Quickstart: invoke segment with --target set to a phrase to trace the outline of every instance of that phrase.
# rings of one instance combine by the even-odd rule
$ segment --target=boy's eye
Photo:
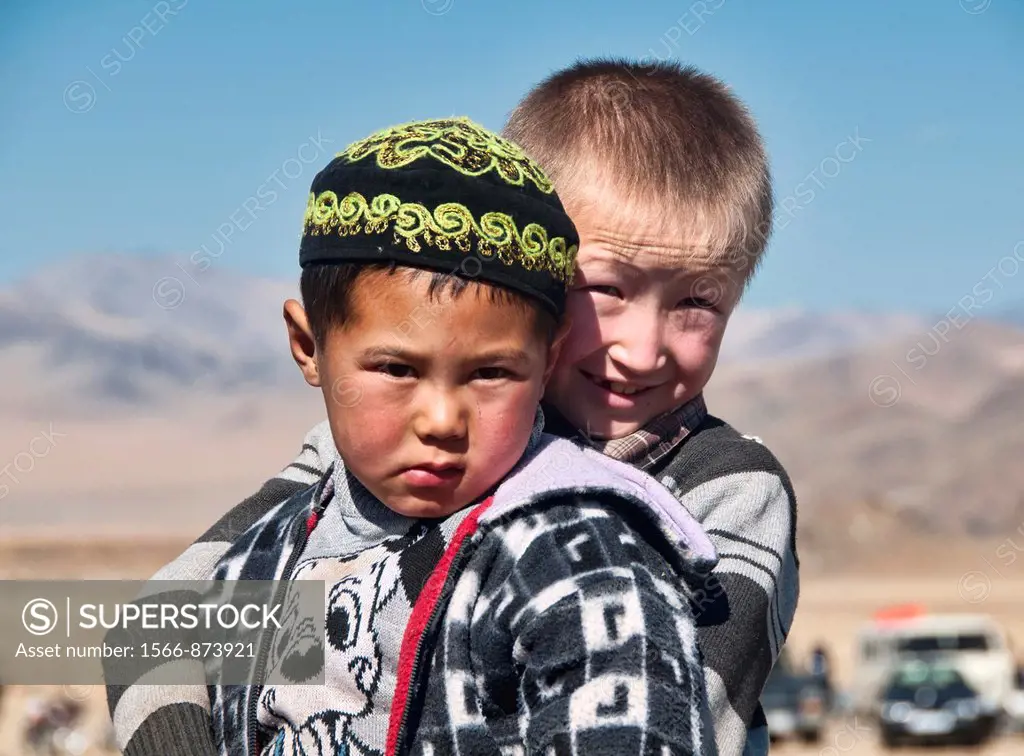
[[[384,363],[377,367],[377,371],[394,378],[406,378],[414,376],[414,369],[410,366],[398,363]]]
[[[581,290],[591,292],[617,297],[621,297],[621,292],[616,287],[608,285],[596,285],[592,286],[585,286],[581,288]]]
[[[695,308],[707,310],[711,310],[715,309],[715,303],[705,298],[695,297],[697,298],[687,298],[681,301],[678,306],[681,308]]]
[[[511,375],[509,371],[503,368],[497,367],[486,367],[475,370],[474,377],[478,379],[487,381],[500,380],[508,377]]]

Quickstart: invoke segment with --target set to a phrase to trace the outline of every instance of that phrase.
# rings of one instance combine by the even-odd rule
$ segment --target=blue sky
[[[109,251],[175,254],[183,263],[260,192],[259,215],[235,233],[213,264],[276,277],[297,277],[297,235],[309,183],[315,171],[348,142],[386,124],[460,112],[496,129],[520,96],[543,76],[581,56],[674,57],[724,78],[752,108],[769,146],[780,207],[776,237],[747,301],[749,305],[948,310],[984,279],[1000,285],[990,307],[1024,301],[1024,20],[1024,5],[1013,0],[793,1],[734,0],[615,2],[600,0],[379,0],[307,0],[301,3],[127,0],[89,3],[17,0],[0,9],[0,81],[4,104],[0,122],[0,286],[66,256]]]

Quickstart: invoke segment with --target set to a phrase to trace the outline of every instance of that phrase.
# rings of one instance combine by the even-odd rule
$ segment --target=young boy
[[[307,382],[324,392],[329,433],[315,448],[324,469],[314,484],[278,503],[235,512],[229,542],[192,549],[156,579],[324,581],[327,591],[325,685],[214,685],[211,703],[202,684],[151,692],[141,685],[109,690],[124,753],[253,754],[698,754],[714,749],[689,593],[680,578],[708,574],[716,555],[706,535],[669,493],[646,475],[569,441],[544,435],[539,403],[565,336],[565,289],[574,272],[578,236],[545,174],[513,144],[462,118],[389,128],[350,146],[314,179],[301,244],[303,306],[291,299],[284,306],[291,350]],[[269,668],[283,672],[300,667],[297,655],[269,658]]]
[[[766,447],[708,413],[701,394],[712,374],[729,317],[764,254],[770,230],[773,204],[767,159],[755,125],[741,104],[719,80],[673,63],[649,65],[601,60],[579,63],[550,77],[528,94],[511,115],[503,133],[545,167],[581,237],[576,275],[566,306],[573,325],[545,393],[546,432],[584,440],[594,448],[659,478],[703,525],[721,558],[710,577],[695,584],[694,607],[719,753],[727,756],[768,753],[769,739],[758,697],[793,624],[799,585],[795,539],[796,501],[787,473]],[[327,433],[320,427],[311,430],[297,459],[237,509],[239,513],[282,498],[315,478],[324,467],[318,451]]]

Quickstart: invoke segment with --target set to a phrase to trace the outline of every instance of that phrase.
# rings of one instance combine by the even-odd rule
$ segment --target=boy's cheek
[[[718,346],[710,343],[700,343],[693,346],[681,354],[677,354],[676,360],[683,383],[692,388],[705,385],[710,378],[716,366],[718,357]]]
[[[594,327],[599,321],[599,306],[593,295],[586,292],[570,292],[566,300],[566,314],[571,320],[574,331],[585,326]]]
[[[375,376],[355,375],[346,374],[332,379],[323,389],[327,399],[328,414],[332,416],[332,424],[337,423],[351,429],[357,434],[367,427],[374,428],[374,437],[394,436],[406,420],[401,401],[397,403],[394,391],[382,385],[383,381]]]
[[[594,353],[597,349],[596,345],[592,347],[571,336],[560,352],[554,366],[552,373],[547,382],[549,384],[560,376],[571,370],[572,367],[580,362],[587,356]]]
[[[592,308],[567,308],[568,315],[571,319],[572,326],[562,346],[557,361],[558,365],[570,364],[599,349],[602,345],[601,328],[600,322]]]
[[[326,380],[321,384],[328,397],[329,404],[341,410],[350,410],[360,407],[364,402],[367,387],[360,381],[349,375],[325,376]]]

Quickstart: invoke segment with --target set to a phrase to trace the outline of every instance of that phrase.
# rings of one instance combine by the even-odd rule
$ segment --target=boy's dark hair
[[[536,85],[512,112],[503,132],[543,166],[564,199],[596,184],[609,186],[632,202],[660,207],[670,202],[705,229],[707,245],[717,250],[711,263],[740,267],[746,276],[754,272],[768,243],[773,209],[771,178],[766,153],[755,123],[745,106],[721,81],[695,68],[668,61],[650,63],[603,58],[577,62]]]
[[[320,264],[311,265],[303,269],[300,280],[300,288],[303,304],[317,347],[322,348],[329,329],[347,326],[351,319],[351,299],[357,285],[366,274],[374,271],[385,272],[389,275],[403,275],[409,282],[422,275],[430,275],[428,296],[433,298],[444,294],[456,298],[471,288],[478,287],[485,290],[491,302],[509,304],[534,314],[536,333],[551,344],[560,324],[553,313],[536,301],[520,293],[482,281],[472,281],[453,274],[427,270],[387,262],[370,264],[358,263]]]

